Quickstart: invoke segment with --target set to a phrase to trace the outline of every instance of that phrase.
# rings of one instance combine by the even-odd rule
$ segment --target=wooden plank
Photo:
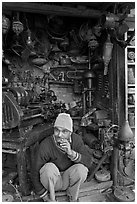
[[[113,183],[113,181],[108,181],[99,183],[94,179],[93,178],[90,182],[86,182],[81,185],[80,192],[81,192],[98,189],[106,189],[111,187]]]
[[[94,195],[98,193],[100,194],[102,194],[100,193],[105,194],[105,191],[108,189],[98,189],[96,190],[92,190],[81,192],[79,194],[79,198],[83,197],[88,196]],[[111,191],[111,189],[108,190]]]
[[[106,202],[107,199],[106,198],[104,195],[97,193],[93,195],[92,195],[79,198],[79,202]]]
[[[23,148],[20,144],[20,147],[17,152],[17,166],[19,181],[19,186],[23,195],[29,195],[30,193],[29,187],[27,181],[27,172],[26,167],[27,169],[26,164],[26,150],[25,152]]]
[[[90,191],[91,194],[93,192],[91,191],[96,192],[97,192],[98,189],[100,193],[102,188],[102,190],[107,189],[111,187],[113,183],[113,181],[108,181],[99,183],[94,179],[93,179],[89,182],[84,182],[81,186],[79,192],[81,195],[85,193]],[[56,196],[64,196],[66,195],[66,191],[58,191],[57,193],[56,191]]]
[[[45,14],[50,14],[62,16],[69,16],[86,17],[99,18],[102,14],[99,10],[91,9],[86,9],[84,10],[76,8],[64,6],[53,5],[37,3],[29,2],[28,3],[24,2],[23,3],[17,2],[3,2],[2,4],[3,12],[7,10],[19,11],[24,12],[34,13]]]
[[[96,187],[94,189],[94,190],[85,191],[80,190],[79,198],[80,202],[88,202],[88,201],[90,202],[96,199],[95,203],[96,201],[101,202],[102,202],[106,199],[104,199],[106,195],[102,195],[105,194],[107,193],[103,192],[105,188],[106,190],[107,189],[109,188],[107,187],[112,185],[112,181],[108,182],[103,182],[99,184],[94,178],[93,180],[89,182],[85,182],[84,185],[85,186],[87,187],[91,185],[95,186]],[[58,202],[68,202],[68,197],[67,199],[66,191],[60,191],[56,192],[56,198]],[[32,195],[28,196],[23,196],[22,198],[24,202],[27,201],[34,201],[40,199],[38,195]],[[101,188],[104,187],[104,189],[100,189],[99,188],[101,186]],[[97,188],[96,186],[96,185],[99,186]],[[102,191],[102,194],[101,193]]]
[[[102,193],[98,191],[100,190],[95,190],[97,191],[90,192],[86,192],[86,193],[82,195],[80,194],[78,198],[79,200],[79,202],[106,202],[106,195],[100,194]],[[56,201],[61,202],[67,202],[68,200],[67,196],[60,196],[55,198],[58,200]]]
[[[56,198],[58,202],[68,202],[68,200],[67,196],[60,196],[62,197],[58,197]]]
[[[17,144],[15,143],[2,141],[2,148],[5,149],[11,149],[15,150],[19,148],[19,144]]]
[[[3,153],[16,154],[18,152],[16,150],[4,149],[2,149],[2,153]]]

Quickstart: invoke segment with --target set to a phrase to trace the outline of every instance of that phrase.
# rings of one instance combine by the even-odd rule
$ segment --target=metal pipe
[[[87,92],[89,92],[89,107],[93,106],[92,105],[92,90],[91,92],[92,84],[92,79],[90,77],[88,80],[88,89],[91,89]]]
[[[82,96],[83,102],[83,115],[87,114],[86,113],[86,97],[85,92],[84,90],[82,94],[83,98]]]
[[[112,157],[112,171],[111,169],[112,174],[112,178],[114,187],[117,186],[118,181],[117,180],[118,163],[118,159],[119,155],[118,157],[119,151],[118,147],[115,146],[113,150]]]

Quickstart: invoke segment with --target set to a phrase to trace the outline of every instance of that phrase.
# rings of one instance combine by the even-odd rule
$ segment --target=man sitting
[[[78,199],[80,185],[87,179],[88,169],[91,165],[92,158],[85,146],[81,137],[73,132],[73,123],[72,119],[69,114],[64,113],[60,113],[56,119],[54,125],[54,134],[44,139],[41,143],[38,150],[37,154],[35,167],[33,171],[33,182],[37,193],[44,201],[49,202],[56,202],[55,195],[55,191],[66,190],[68,198],[70,202],[76,202]]]

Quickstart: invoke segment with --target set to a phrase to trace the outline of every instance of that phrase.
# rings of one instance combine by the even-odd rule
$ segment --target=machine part
[[[91,70],[89,70],[84,73],[84,78],[87,84],[88,93],[89,101],[89,107],[93,106],[92,105],[92,94],[93,84],[93,80],[95,77],[95,75],[93,71]],[[90,64],[90,59],[89,62]]]
[[[68,51],[67,50],[69,46],[69,40],[66,36],[63,41],[59,43],[59,48],[64,51]]]
[[[92,35],[88,41],[88,46],[91,50],[91,55],[93,55],[93,53],[98,46],[99,44],[95,35],[93,33]]]
[[[104,124],[103,120],[104,122],[104,119],[108,119],[108,112],[104,110],[97,110],[99,111],[95,111],[94,114],[94,122],[100,126],[103,126]]]
[[[96,110],[96,108],[93,108],[89,110],[88,113],[87,113],[81,118],[86,118],[93,114]]]
[[[75,94],[81,94],[82,93],[82,89],[81,84],[77,79],[76,81],[75,79],[74,84],[73,90]]]
[[[47,63],[47,59],[43,58],[38,58],[40,57],[32,59],[32,63],[36,65],[41,66]]]
[[[126,122],[125,120],[119,132],[119,140],[125,142],[129,142],[134,140],[134,136],[132,131],[129,125],[129,123],[127,119]]]
[[[68,79],[72,79],[81,80],[82,79],[83,71],[81,70],[77,70],[75,71],[68,71],[66,74]]]
[[[49,18],[48,19],[47,32],[48,34],[52,39],[61,40],[65,38],[68,32],[67,23],[62,17],[54,15],[55,16],[53,16]]]
[[[2,18],[2,34],[6,34],[8,31],[10,27],[10,22],[9,18],[7,18],[3,13]]]
[[[114,139],[117,139],[118,135],[119,127],[116,125],[110,125],[112,126],[100,127],[99,130],[99,139],[101,146],[101,150],[104,152],[106,152],[108,149],[113,150],[114,143]]]
[[[69,57],[69,56],[66,55],[62,56],[64,55],[60,56],[60,65],[71,65],[71,61]]]
[[[77,35],[78,31],[77,32],[77,28],[73,28],[70,32],[70,36],[72,36],[73,40],[78,48],[79,46],[80,48],[80,41]]]
[[[104,75],[100,74],[98,76],[98,86],[97,90],[100,92],[102,90],[103,80],[103,76]]]
[[[104,75],[104,76],[100,73],[98,76],[98,82],[97,89],[96,102],[96,106],[100,107],[99,108],[108,109],[108,101],[110,97],[109,88],[109,84],[108,75]]]
[[[82,41],[89,41],[90,40],[92,35],[93,35],[92,30],[89,24],[88,23],[88,22],[84,23],[83,23],[80,28],[79,31],[79,36]]]
[[[13,87],[8,89],[10,90],[8,91],[12,92],[17,101],[20,106],[24,106],[28,105],[29,99],[29,95],[27,91],[22,87]]]
[[[86,113],[86,96],[85,91],[83,91],[82,96],[82,100],[83,104],[82,102],[83,110],[83,115],[87,114]]]
[[[13,202],[14,200],[13,196],[12,195],[5,192],[5,193],[2,194],[2,202]]]
[[[83,64],[88,63],[89,60],[88,60],[87,56],[72,56],[74,57],[70,57],[71,61],[74,63],[79,64]]]
[[[102,159],[101,158],[103,154],[102,151],[98,150],[94,150],[93,153],[94,157],[98,159]]]
[[[95,174],[101,166],[105,160],[106,160],[109,155],[110,155],[111,151],[107,151],[102,157],[95,168],[92,172],[90,176],[88,177],[88,181],[89,181],[93,178]]]
[[[116,187],[114,191],[114,195],[117,200],[121,202],[133,202],[135,199],[135,194],[133,190],[132,190],[128,187],[127,187],[120,186]]]
[[[110,180],[110,172],[105,169],[102,169],[98,171],[95,173],[95,178],[99,181],[101,182]]]
[[[2,95],[2,128],[5,129],[10,129],[15,127],[19,125],[20,120],[23,115],[23,113],[21,109],[18,105],[17,102],[12,94],[8,92],[3,92]]]
[[[85,133],[83,140],[85,144],[89,147],[91,148],[89,149],[93,149],[91,151],[93,150],[95,142],[97,144],[98,141],[96,137],[91,133]],[[94,157],[93,160],[94,162]]]
[[[61,81],[65,81],[65,75],[63,71],[61,71],[58,77],[58,80]]]
[[[103,49],[103,54],[104,68],[104,75],[107,75],[108,69],[109,64],[112,56],[113,44],[112,44],[110,39],[110,35],[109,33],[106,41],[104,44]]]

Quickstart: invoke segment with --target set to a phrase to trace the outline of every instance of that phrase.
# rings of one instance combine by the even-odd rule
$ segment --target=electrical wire
[[[9,183],[15,190],[21,202],[23,202],[19,192],[17,188],[13,185],[11,180],[10,179]]]

